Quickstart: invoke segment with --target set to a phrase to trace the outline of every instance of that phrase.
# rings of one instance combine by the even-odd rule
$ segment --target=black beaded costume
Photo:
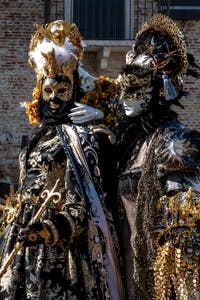
[[[119,194],[121,221],[121,232],[124,256],[124,268],[127,296],[127,300],[173,300],[200,300],[200,213],[200,133],[194,130],[190,130],[178,121],[177,114],[171,109],[172,103],[181,106],[179,100],[184,93],[182,87],[182,78],[188,69],[186,49],[182,35],[174,22],[168,17],[159,14],[154,16],[145,23],[137,35],[135,44],[127,56],[127,64],[117,79],[121,100],[135,101],[145,99],[142,112],[139,116],[126,118],[118,127],[120,131],[118,142],[119,172]]]

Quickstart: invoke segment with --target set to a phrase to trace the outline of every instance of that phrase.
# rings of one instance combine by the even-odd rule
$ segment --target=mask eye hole
[[[65,93],[67,89],[63,87],[64,88],[59,88],[58,91],[58,93]]]
[[[45,88],[44,90],[45,92],[50,94],[52,92],[51,88]]]

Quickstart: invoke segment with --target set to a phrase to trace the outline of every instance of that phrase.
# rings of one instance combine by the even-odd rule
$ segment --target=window
[[[170,0],[172,1],[167,0],[163,1],[161,0],[160,3],[160,12],[167,14],[169,14],[170,17],[174,19],[200,19],[200,1],[196,0]]]
[[[133,11],[132,6],[132,0],[65,0],[65,19],[71,22],[75,22],[85,40],[121,40],[132,39],[133,37],[131,12]]]

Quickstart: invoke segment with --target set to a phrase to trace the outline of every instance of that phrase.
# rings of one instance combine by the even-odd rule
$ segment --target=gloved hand
[[[30,246],[41,243],[46,243],[48,244],[51,240],[51,233],[46,225],[39,222],[21,229],[18,236],[17,241],[21,243],[22,242],[23,242],[25,246]]]
[[[104,113],[100,110],[91,106],[84,104],[76,102],[75,103],[76,107],[75,107],[71,109],[71,113],[68,115],[72,121],[73,122],[77,124],[85,123],[91,121],[101,119],[105,118],[104,117]]]

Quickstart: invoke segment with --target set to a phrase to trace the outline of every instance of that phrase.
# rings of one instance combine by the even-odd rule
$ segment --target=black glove
[[[41,243],[49,243],[51,239],[51,233],[45,224],[43,224],[39,222],[36,223],[21,229],[18,236],[17,241],[21,243],[22,242],[23,242],[25,246],[30,246],[35,245]]]

